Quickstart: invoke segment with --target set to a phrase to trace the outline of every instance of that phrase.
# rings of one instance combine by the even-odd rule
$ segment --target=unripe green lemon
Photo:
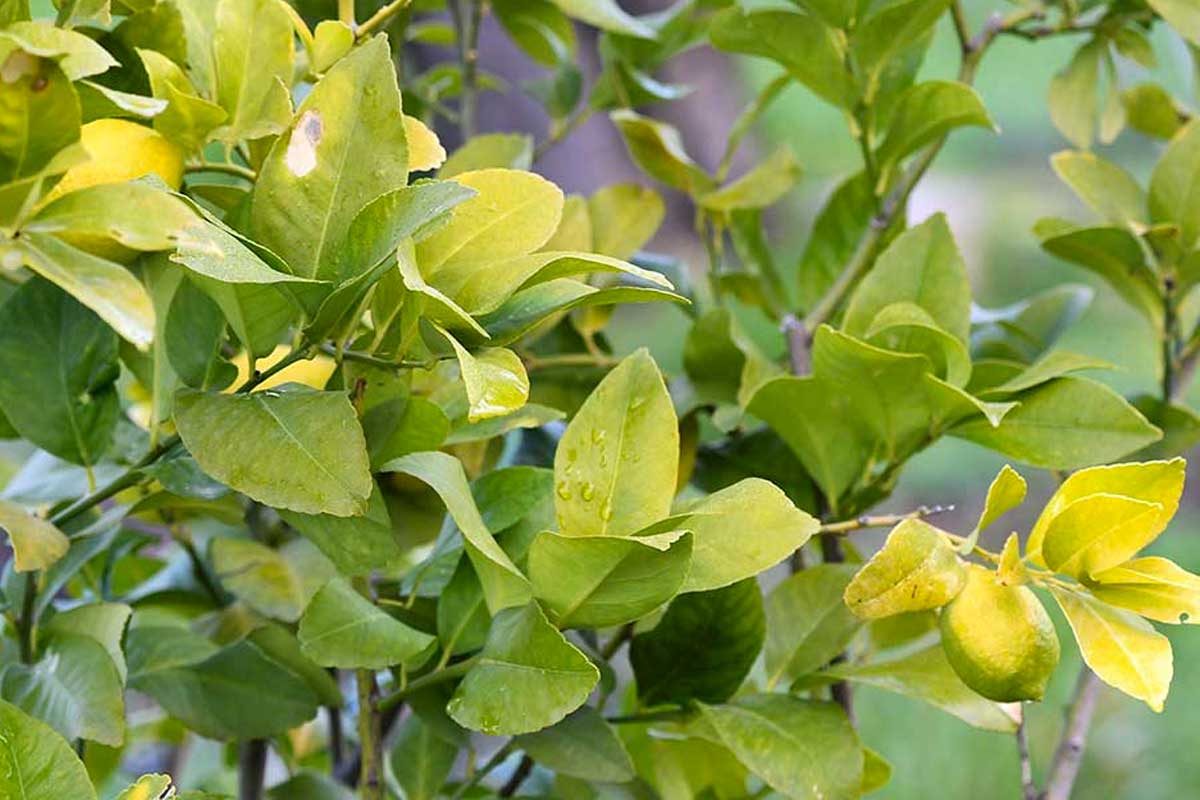
[[[983,696],[998,702],[1040,700],[1060,655],[1060,647],[1051,619],[1032,591],[1024,586],[1007,586],[999,582],[993,572],[978,565],[970,565],[964,589],[942,611],[940,621],[943,648],[953,669],[968,686]]]

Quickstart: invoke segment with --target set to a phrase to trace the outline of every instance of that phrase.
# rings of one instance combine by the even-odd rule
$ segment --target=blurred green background
[[[976,84],[1001,133],[973,129],[956,132],[912,198],[910,220],[916,223],[936,211],[946,212],[967,263],[977,303],[984,306],[1006,305],[1047,286],[1081,282],[1095,287],[1095,300],[1087,313],[1058,346],[1099,357],[1117,365],[1112,372],[1092,374],[1128,394],[1157,390],[1156,342],[1149,326],[1085,271],[1041,253],[1029,229],[1047,214],[1084,220],[1092,218],[1051,171],[1048,156],[1069,146],[1051,124],[1045,101],[1049,82],[1085,38],[1075,36],[1032,43],[1016,38],[1001,38],[985,58]],[[1185,626],[1161,626],[1175,650],[1175,680],[1162,715],[1105,686],[1074,795],[1078,798],[1200,798],[1200,691],[1200,633]],[[863,741],[893,763],[892,782],[875,796],[894,800],[937,797],[988,800],[1021,796],[1016,745],[1012,736],[979,731],[930,707],[876,690],[858,689],[856,704]],[[797,86],[784,95],[759,124],[758,154],[786,142],[807,170],[801,184],[770,220],[782,265],[795,265],[817,209],[836,181],[859,168],[858,154],[840,113]],[[921,504],[956,504],[957,512],[938,519],[948,529],[969,530],[978,513],[988,484],[1004,460],[968,443],[946,438],[911,462],[886,510],[907,511]],[[1039,785],[1052,754],[1080,663],[1069,629],[1054,604],[1045,597],[1059,627],[1064,654],[1045,702],[1027,707],[1030,744]],[[612,329],[620,347],[631,348],[651,329],[655,354],[665,366],[677,366],[685,323],[670,311],[623,310]],[[1187,101],[1193,97],[1192,60],[1183,43],[1160,25],[1153,38],[1160,65],[1153,75],[1122,61],[1122,86],[1153,78]],[[1171,528],[1150,550],[1200,571],[1200,490],[1193,470],[1192,488]],[[1101,152],[1145,181],[1163,145],[1128,130]],[[923,71],[923,78],[954,78],[958,64],[958,42],[945,19]],[[1024,536],[1056,482],[1047,473],[1024,468],[1031,492],[1024,509],[1005,519]],[[742,103],[777,73],[777,68],[762,60],[731,61]],[[685,139],[697,154],[723,145],[728,119],[711,119],[708,125],[689,125],[680,117]],[[994,11],[1012,10],[993,0],[966,3],[973,31]],[[702,256],[666,233],[664,245],[698,265]],[[884,531],[855,538],[866,552],[878,547]],[[997,551],[1010,528],[994,528],[988,546]],[[683,103],[705,103],[705,85]]]

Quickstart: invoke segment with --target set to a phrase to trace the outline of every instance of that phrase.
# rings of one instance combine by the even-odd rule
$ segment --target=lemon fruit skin
[[[1024,586],[1007,586],[1001,583],[993,572],[978,565],[970,565],[964,589],[942,611],[939,622],[944,650],[953,669],[968,686],[984,697],[999,702],[1011,702],[1041,699],[1060,656],[1060,645],[1050,617],[1031,590]]]
[[[173,189],[178,189],[181,184],[184,170],[184,151],[152,129],[136,123],[121,119],[106,118],[92,121],[82,126],[80,142],[89,155],[91,160],[70,168],[42,202],[47,203],[67,193],[98,184],[123,182],[154,173]]]

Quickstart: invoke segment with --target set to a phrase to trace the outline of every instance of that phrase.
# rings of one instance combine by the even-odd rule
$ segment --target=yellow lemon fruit
[[[999,702],[1010,702],[1041,699],[1060,655],[1060,647],[1051,619],[1032,591],[1024,586],[1007,586],[999,582],[994,573],[978,565],[970,565],[964,589],[943,610],[939,621],[944,651],[953,669],[968,686],[986,698]]]
[[[70,192],[93,185],[126,181],[154,173],[172,188],[177,189],[181,185],[184,169],[184,152],[177,146],[149,127],[121,119],[106,118],[92,121],[81,127],[81,143],[90,156],[90,160],[71,168],[45,198],[44,204]]]

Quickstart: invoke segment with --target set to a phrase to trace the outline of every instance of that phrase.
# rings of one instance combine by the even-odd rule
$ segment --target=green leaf
[[[281,133],[287,126],[291,116],[291,102],[288,88],[291,84],[294,55],[292,21],[280,0],[220,0],[216,4],[214,34],[212,44],[216,83],[216,101],[228,114],[227,122],[214,132],[214,137],[229,143],[260,138]]]
[[[452,346],[458,363],[468,402],[468,421],[472,423],[507,415],[517,411],[527,402],[529,394],[529,379],[522,361],[514,352],[505,348],[483,348],[472,353],[465,348],[452,335],[438,327],[439,332]]]
[[[465,549],[481,581],[488,608],[493,614],[512,606],[523,606],[532,598],[530,583],[496,542],[480,515],[471,494],[461,462],[446,453],[426,452],[407,455],[388,462],[379,471],[406,473],[424,482],[437,492],[463,536]]]
[[[563,12],[572,17],[595,27],[621,35],[647,39],[655,39],[655,31],[644,22],[631,16],[622,10],[615,0],[552,0]]]
[[[62,196],[40,209],[23,228],[22,236],[31,231],[55,235],[85,250],[94,249],[99,242],[114,242],[134,250],[151,251],[174,249],[181,230],[195,221],[195,216],[186,205],[168,193],[144,183],[128,182],[85,187]]]
[[[0,31],[0,62],[7,60],[14,51],[19,49],[31,55],[55,60],[65,75],[73,81],[104,72],[118,64],[109,52],[91,38],[79,32],[54,26],[44,21],[18,21]]]
[[[1147,219],[1146,197],[1144,192],[1132,175],[1119,166],[1090,153],[1071,151],[1062,151],[1052,156],[1051,163],[1055,171],[1064,182],[1068,184],[1080,199],[1108,222],[1123,227],[1144,223]]]
[[[0,86],[0,183],[36,175],[49,168],[64,149],[79,141],[81,114],[79,101],[70,81],[55,62],[17,53],[6,56],[5,69],[8,77]],[[56,172],[64,171],[71,164],[67,164]]]
[[[1017,722],[1002,704],[985,699],[966,686],[953,670],[939,642],[915,652],[865,664],[836,664],[823,673],[831,679],[844,680],[893,692],[925,702],[957,717],[975,727],[987,730],[1011,733],[1016,730]]]
[[[117,338],[101,319],[48,281],[34,278],[21,285],[0,308],[0,405],[4,414],[21,436],[60,458],[86,466],[97,463],[111,439],[119,409],[115,381],[118,377]]]
[[[630,109],[611,112],[610,117],[622,136],[633,160],[647,175],[692,196],[697,196],[712,189],[715,183],[688,154],[678,130],[671,126],[640,115]]]
[[[1087,666],[1108,684],[1133,697],[1143,701],[1154,711],[1161,712],[1168,693],[1173,672],[1172,652],[1169,640],[1141,618],[1127,611],[1111,607],[1088,594],[1049,586],[1050,591],[1066,615]]]
[[[669,516],[678,472],[679,438],[674,409],[659,370],[647,351],[643,349],[626,358],[603,379],[577,412],[561,438],[555,455],[556,507],[563,535],[629,535]]]
[[[592,194],[586,201],[586,212],[590,222],[590,243],[583,247],[556,247],[547,249],[585,250],[618,259],[627,260],[645,245],[659,228],[665,216],[665,205],[660,195],[650,188],[631,183],[618,183],[603,187]]]
[[[284,521],[312,541],[337,568],[340,573],[350,576],[367,575],[376,570],[385,571],[402,561],[403,553],[393,527],[383,495],[376,484],[372,490],[365,513],[361,516],[343,517],[326,514],[305,514],[283,509],[280,514]]]
[[[986,390],[986,395],[1018,392],[1038,386],[1051,380],[1077,371],[1107,369],[1115,368],[1111,363],[1093,357],[1062,350],[1055,350],[1047,353],[1031,365],[1009,379]]]
[[[119,91],[88,80],[82,80],[75,86],[79,95],[83,121],[112,117],[130,117],[150,119],[162,113],[168,106],[167,101],[132,93]]]
[[[863,779],[863,749],[851,724],[843,711],[833,703],[808,701],[782,694],[750,694],[724,705],[701,705],[702,719],[712,731],[706,736],[724,745],[752,772],[781,794],[799,800],[858,797]]]
[[[1121,98],[1125,111],[1127,123],[1132,128],[1146,135],[1164,139],[1171,139],[1179,130],[1188,116],[1181,110],[1167,91],[1157,84],[1143,83],[1122,91]]]
[[[1160,438],[1162,433],[1115,392],[1101,384],[1080,377],[1063,377],[1016,396],[1020,403],[995,427],[984,421],[969,421],[951,430],[952,435],[972,441],[1035,466],[1051,469],[1074,469],[1091,464],[1115,460]]]
[[[799,459],[835,509],[838,498],[859,479],[870,455],[870,446],[864,429],[856,423],[847,392],[836,391],[828,382],[811,377],[782,377],[771,380],[760,387],[747,405],[747,411],[767,423],[787,444]]]
[[[573,646],[549,623],[536,603],[507,609],[497,613],[482,653],[461,682],[447,706],[449,715],[462,726],[491,735],[513,735],[531,733],[554,724],[585,703],[599,679],[599,672],[586,656]]]
[[[1082,228],[1052,220],[1042,220],[1035,226],[1034,233],[1040,238],[1043,249],[1052,254],[1093,271],[1101,277],[1128,303],[1156,325],[1161,324],[1162,302],[1158,292],[1156,279],[1146,264],[1144,252],[1136,237],[1126,230],[1110,227]]]
[[[876,154],[876,160],[882,167],[877,191],[887,186],[889,173],[908,155],[960,127],[974,126],[995,130],[995,126],[977,92],[966,84],[949,81],[926,81],[910,88],[897,100],[898,107],[888,128],[887,136]]]
[[[783,66],[795,79],[823,99],[839,108],[851,108],[858,97],[858,90],[845,64],[844,45],[834,30],[813,15],[783,10],[766,10],[750,12],[732,8],[715,15],[710,24],[710,36],[713,45],[721,50],[765,57]]]
[[[86,636],[63,634],[55,637],[45,648],[39,660],[32,665],[10,664],[0,677],[0,694],[6,700],[48,723],[69,740],[82,738],[115,747],[120,746],[125,740],[125,707],[122,680],[114,663],[102,644]]]
[[[1104,603],[1126,609],[1153,620],[1170,624],[1195,623],[1200,612],[1200,577],[1183,569],[1168,559],[1155,555],[1131,560],[1112,568],[1095,574],[1089,588],[1093,595]]]
[[[856,615],[864,619],[874,619],[907,612],[939,608],[954,598],[965,584],[965,572],[954,551],[941,531],[918,518],[902,520],[890,533],[884,545],[859,572],[845,589],[845,603]]]
[[[1156,165],[1151,177],[1149,191],[1149,208],[1152,221],[1179,225],[1181,244],[1186,248],[1191,248],[1200,236],[1200,200],[1192,196],[1191,188],[1195,179],[1200,179],[1200,125],[1192,123],[1173,138],[1169,146]]]
[[[765,655],[768,688],[772,688],[782,680],[792,680],[806,675],[828,664],[845,649],[862,624],[850,611],[843,600],[843,592],[858,569],[853,565],[837,564],[820,564],[805,569],[785,579],[766,596],[765,609],[767,633]]]
[[[52,236],[34,232],[23,232],[19,246],[25,265],[35,272],[59,286],[98,315],[121,336],[141,350],[147,350],[153,338],[155,316],[152,302],[144,287],[125,267],[75,248]]]
[[[291,128],[280,135],[266,157],[253,192],[249,218],[250,234],[282,257],[293,273],[308,278],[331,279],[355,216],[367,203],[408,183],[407,150],[400,96],[385,36],[377,36],[349,54],[330,69],[301,104]],[[387,159],[361,158],[364,152],[387,152]]]
[[[454,181],[420,182],[382,195],[370,202],[356,214],[350,226],[344,246],[336,253],[336,266],[331,280],[338,281],[361,274],[393,255],[402,242],[475,195],[471,188]]]
[[[354,794],[351,790],[334,778],[307,768],[297,772],[287,780],[272,787],[265,794],[266,800],[353,800]],[[178,800],[188,800],[185,796]],[[229,800],[223,796],[220,800]]]
[[[1079,578],[1107,570],[1129,559],[1157,536],[1162,529],[1157,523],[1163,512],[1163,505],[1120,495],[1094,494],[1079,499],[1062,509],[1046,526],[1040,552],[1041,558],[1050,569]]]
[[[323,20],[316,25],[313,34],[312,61],[311,68],[315,74],[323,74],[351,50],[355,42],[354,32],[349,25],[339,20]]]
[[[482,265],[525,255],[539,248],[553,235],[561,216],[564,199],[561,190],[552,183],[532,173],[505,169],[486,169],[457,174],[453,180],[476,193],[472,198],[454,207],[446,224],[417,245],[417,259],[422,275],[433,284],[444,290],[445,282],[460,283]]]
[[[784,145],[741,177],[721,187],[700,195],[697,199],[698,205],[714,211],[729,212],[740,209],[758,209],[773,205],[783,197],[799,180],[802,170],[789,148]]]
[[[260,738],[284,732],[311,719],[317,711],[317,697],[302,679],[266,656],[249,641],[240,641],[196,662],[189,663],[183,658],[162,662],[139,672],[130,657],[131,687],[151,696],[171,715],[202,736],[215,739]]]
[[[537,763],[559,774],[602,783],[624,783],[634,778],[634,766],[629,754],[614,728],[606,722],[601,714],[590,706],[583,706],[556,724],[537,732],[520,736],[514,742],[515,746],[524,751]]]
[[[762,598],[756,579],[749,578],[721,589],[681,595],[671,602],[655,629],[634,636],[630,646],[630,660],[635,674],[639,701],[649,706],[665,703],[685,703],[695,700],[713,703],[721,702],[732,696],[741,685],[763,646],[765,635],[765,624]]]
[[[533,144],[532,139],[528,134],[509,133],[490,133],[471,138],[449,157],[439,170],[438,177],[442,179],[452,178],[463,173],[494,168],[517,170],[528,170],[532,165]]]
[[[162,54],[154,50],[138,49],[137,54],[148,76],[153,96],[167,102],[166,109],[154,117],[154,129],[168,139],[177,143],[188,152],[193,152],[203,147],[210,134],[227,119],[228,115],[222,107],[201,97],[192,82],[179,66]]]
[[[49,641],[60,636],[81,636],[92,639],[104,647],[116,668],[122,686],[127,678],[127,668],[122,646],[126,627],[132,612],[130,607],[121,603],[93,602],[57,613],[41,629]]]
[[[1104,44],[1093,39],[1079,48],[1068,65],[1055,75],[1051,81],[1048,94],[1048,103],[1051,119],[1056,128],[1076,147],[1085,150],[1090,147],[1094,138],[1098,118],[1097,99],[1100,59],[1104,51]]]
[[[857,337],[865,336],[879,312],[887,306],[899,302],[912,303],[926,311],[939,326],[961,341],[966,342],[970,331],[970,289],[964,264],[944,215],[936,214],[923,223],[901,234],[879,257],[874,267],[861,282],[851,297],[843,324],[844,332]]]
[[[1200,44],[1200,10],[1187,0],[1153,0],[1147,4],[1186,39],[1193,44]]]
[[[429,651],[436,638],[405,625],[380,609],[357,592],[345,580],[333,579],[315,594],[305,610],[299,626],[299,639],[304,654],[321,666],[348,669],[382,669],[403,664],[413,666],[418,657]]]
[[[585,536],[565,536],[549,532],[540,533],[529,548],[528,569],[534,595],[543,603],[557,627],[600,628],[619,625],[639,619],[663,605],[679,591],[691,562],[693,537],[684,530],[633,537]]]
[[[860,22],[851,41],[851,51],[857,67],[864,77],[863,93],[868,103],[875,99],[882,85],[886,89],[887,71],[894,66],[894,60],[904,51],[926,39],[949,4],[948,0],[905,0],[881,6]]]
[[[1048,529],[1058,515],[1081,499],[1097,495],[1121,496],[1160,506],[1160,510],[1152,528],[1151,539],[1164,529],[1177,511],[1184,483],[1186,463],[1181,457],[1170,460],[1097,466],[1075,472],[1064,481],[1046,504],[1031,530],[1026,549],[1031,561],[1040,566],[1045,566],[1040,555]]]
[[[1009,465],[1004,465],[989,486],[984,505],[974,530],[982,531],[1004,514],[1020,505],[1025,499],[1027,488],[1026,480]]]
[[[358,516],[366,510],[372,486],[365,443],[354,410],[343,393],[300,390],[258,392],[251,394],[227,395],[184,390],[176,398],[175,421],[185,445],[207,473],[229,486],[269,506],[310,514],[329,514],[340,517]]]
[[[687,508],[692,515],[685,527],[691,530],[694,542],[691,568],[681,590],[685,592],[705,591],[729,585],[758,574],[783,561],[819,530],[818,521],[794,505],[784,492],[770,482],[756,478],[747,478],[712,494]]]
[[[498,20],[516,44],[535,61],[543,66],[552,68],[571,60],[575,54],[576,40],[573,23],[561,10],[548,0],[500,0],[491,6]]]
[[[252,540],[221,537],[214,540],[209,548],[214,570],[224,586],[247,605],[265,616],[292,623],[299,619],[312,593],[306,583],[307,576],[302,576],[297,566],[284,550],[277,550]]]
[[[71,798],[79,800],[95,800],[96,795],[84,766],[66,741],[48,726],[24,713],[14,705],[0,701],[0,791],[13,798]]]
[[[394,745],[389,755],[391,769],[403,793],[404,800],[436,800],[450,775],[457,757],[459,749],[457,745],[444,739],[433,726],[426,723],[420,714],[412,713],[405,718],[398,728]]]
[[[0,500],[0,527],[8,534],[9,544],[13,552],[13,569],[17,572],[30,572],[50,567],[65,555],[69,547],[69,540],[57,527],[46,521],[29,513],[19,505],[8,501]]]

